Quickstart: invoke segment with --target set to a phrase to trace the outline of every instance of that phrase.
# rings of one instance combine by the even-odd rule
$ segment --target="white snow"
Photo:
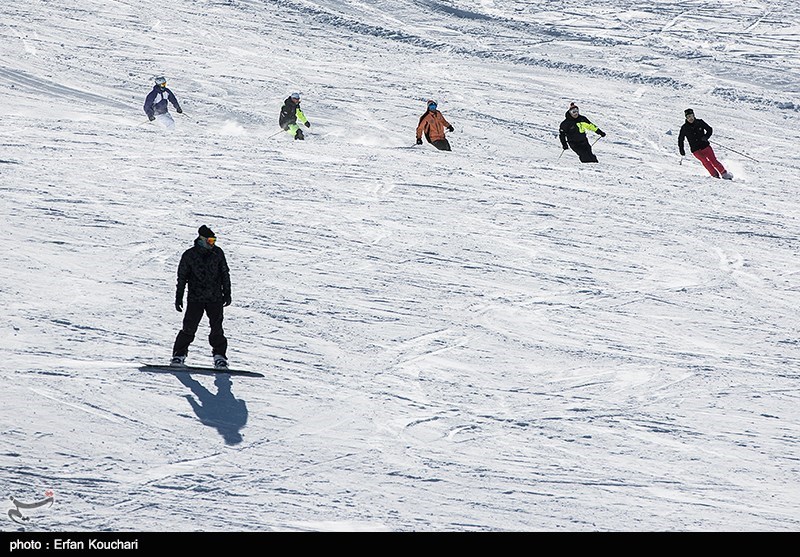
[[[1,226],[0,496],[33,503],[53,491],[55,504],[22,512],[31,519],[23,525],[4,515],[4,531],[797,531],[800,527],[800,458],[798,188],[800,125],[800,10],[796,2],[777,0],[657,2],[430,0],[69,1],[0,3],[0,220]],[[139,363],[167,360],[182,317],[173,307],[177,263],[203,223],[215,230],[232,269],[233,301],[225,321],[231,367],[260,371],[266,378],[146,373]],[[716,155],[737,176],[733,182],[712,179],[690,155],[680,164],[676,137],[687,106],[713,126]],[[609,136],[595,144],[599,165],[581,165],[571,150],[561,155],[557,128],[572,101]],[[184,109],[171,133],[148,123],[141,106],[157,74],[164,74]],[[430,97],[453,125],[451,154],[413,145],[415,126]],[[293,141],[276,126],[280,104],[295,89],[312,124],[305,142]],[[210,365],[206,321],[202,322],[186,363]]]

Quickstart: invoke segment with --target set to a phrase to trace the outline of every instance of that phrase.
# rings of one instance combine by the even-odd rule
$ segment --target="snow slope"
[[[6,520],[0,530],[75,531],[796,531],[800,526],[800,450],[798,308],[800,298],[797,183],[800,133],[800,9],[789,1],[577,2],[388,0],[65,1],[26,0],[0,4],[0,212],[5,248],[0,254],[3,357],[0,363],[0,480],[5,496],[33,502],[52,489],[55,505],[29,511],[26,525]],[[183,317],[173,309],[176,263],[203,223],[215,230],[232,268],[233,301],[225,320],[231,365],[262,372],[267,378],[144,373],[138,363],[166,360]],[[691,156],[681,164],[676,142],[685,107],[714,126],[717,155],[736,176],[735,182],[714,181]],[[600,165],[581,165],[570,150],[562,155],[556,130],[572,100],[609,135],[594,146]],[[149,124],[141,108],[155,74],[164,74],[185,109],[173,134]],[[435,98],[454,129],[451,154],[412,144],[426,98]],[[276,127],[279,106],[296,89],[312,125],[306,142],[293,141]],[[191,364],[211,363],[203,322],[188,357]]]

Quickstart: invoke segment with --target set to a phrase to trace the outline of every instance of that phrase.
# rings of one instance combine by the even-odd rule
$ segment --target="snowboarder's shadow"
[[[187,373],[175,373],[174,375],[186,386],[190,388],[194,396],[190,395],[185,395],[193,410],[203,424],[217,429],[227,445],[235,445],[242,442],[242,437],[240,430],[246,425],[248,414],[245,401],[235,398],[231,390],[232,383],[229,375],[221,374],[215,374],[215,385],[217,389],[217,394],[213,394],[200,383]]]

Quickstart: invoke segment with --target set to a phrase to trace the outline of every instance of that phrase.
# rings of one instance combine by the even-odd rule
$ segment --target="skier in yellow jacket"
[[[300,106],[300,94],[295,92],[290,95],[285,101],[280,113],[279,120],[279,126],[292,136],[296,140],[304,140],[304,134],[297,124],[298,121],[309,128],[311,125],[304,114]]]
[[[578,154],[579,158],[582,163],[596,163],[599,161],[592,151],[591,146],[586,136],[586,131],[591,131],[604,138],[606,134],[584,116],[580,115],[578,107],[575,103],[571,103],[564,120],[560,125],[559,130],[559,137],[564,151],[570,148]]]

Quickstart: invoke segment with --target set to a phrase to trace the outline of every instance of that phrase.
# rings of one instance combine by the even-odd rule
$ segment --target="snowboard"
[[[143,364],[139,369],[143,371],[166,373],[174,373],[178,372],[210,375],[227,374],[236,376],[255,377],[266,377],[263,374],[250,371],[234,369],[219,369],[212,367],[190,366],[186,365],[182,366],[172,366],[168,364]]]

